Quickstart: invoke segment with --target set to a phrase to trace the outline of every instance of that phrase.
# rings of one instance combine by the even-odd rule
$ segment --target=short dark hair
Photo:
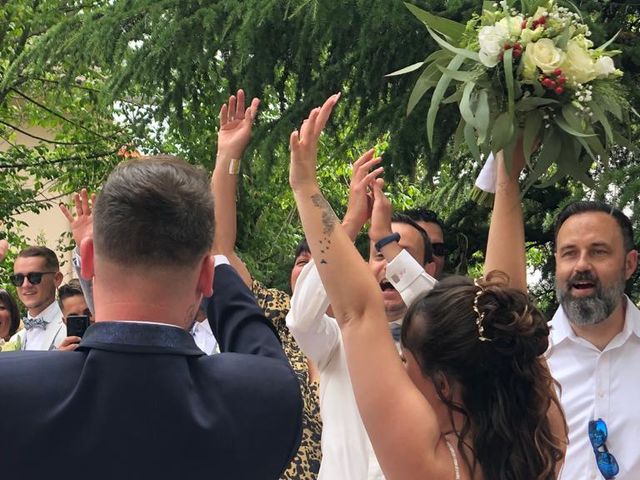
[[[417,222],[420,221],[427,223],[434,223],[438,225],[444,233],[445,228],[444,223],[438,216],[436,212],[425,207],[421,206],[403,211],[402,213]]]
[[[69,282],[63,285],[58,288],[58,302],[61,309],[63,305],[63,300],[75,296],[84,296],[80,283],[78,279],[71,279]]]
[[[18,258],[41,257],[45,259],[45,267],[49,270],[55,271],[59,271],[59,261],[55,252],[48,248],[44,246],[29,246],[24,249],[18,254]]]
[[[192,266],[211,249],[214,231],[214,209],[213,198],[205,171],[190,165],[178,157],[167,155],[158,155],[135,159],[119,165],[110,175],[102,191],[97,198],[94,214],[94,238],[96,251],[111,261],[124,265],[153,266]]]
[[[303,237],[299,242],[296,248],[294,257],[294,261],[302,254],[306,253],[307,254],[311,254],[311,252],[306,238]]]
[[[423,266],[424,266],[433,261],[433,252],[431,242],[429,237],[426,231],[412,219],[404,213],[394,213],[391,219],[391,223],[401,223],[409,225],[416,229],[419,233],[423,240],[424,248]]]
[[[557,245],[557,239],[560,228],[567,219],[574,215],[591,212],[602,212],[612,216],[617,222],[621,230],[625,252],[628,252],[635,249],[632,223],[628,217],[620,210],[613,206],[601,201],[577,201],[566,205],[559,214],[555,223],[554,232],[554,251]]]
[[[8,310],[10,317],[10,323],[9,336],[13,336],[17,331],[19,327],[20,323],[20,313],[16,302],[12,295],[7,291],[3,289],[0,289],[0,303]]]

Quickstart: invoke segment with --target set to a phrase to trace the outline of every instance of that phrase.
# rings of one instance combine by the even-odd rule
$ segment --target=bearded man
[[[559,214],[555,228],[556,290],[560,306],[552,320],[551,346],[548,352],[548,360],[552,375],[561,384],[560,397],[569,429],[569,443],[561,476],[561,480],[614,478],[618,480],[637,479],[640,471],[640,450],[635,442],[640,431],[640,411],[634,401],[640,398],[640,310],[625,296],[625,284],[635,272],[638,260],[630,219],[619,210],[602,202],[580,201],[569,205]]]

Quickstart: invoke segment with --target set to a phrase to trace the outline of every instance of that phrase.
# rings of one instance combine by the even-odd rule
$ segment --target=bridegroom
[[[298,383],[274,332],[250,292],[222,256],[216,259],[210,254],[214,227],[213,201],[206,174],[176,157],[162,156],[134,160],[115,168],[95,203],[93,234],[80,244],[83,277],[93,278],[96,323],[89,328],[75,352],[5,352],[0,362],[0,411],[6,412],[0,424],[0,456],[7,478],[41,479],[62,468],[66,479],[156,479],[201,478],[244,480],[277,479],[297,450],[300,437],[302,403]],[[215,264],[217,291],[207,316],[214,324],[223,353],[207,357],[195,344],[189,331],[202,297],[212,295]]]

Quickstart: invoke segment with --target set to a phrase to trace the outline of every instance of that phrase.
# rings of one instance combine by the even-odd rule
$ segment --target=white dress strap
[[[447,446],[451,454],[453,460],[455,475],[455,480],[459,480],[461,479],[460,474],[460,470],[457,455],[453,446],[446,437],[444,439]]]

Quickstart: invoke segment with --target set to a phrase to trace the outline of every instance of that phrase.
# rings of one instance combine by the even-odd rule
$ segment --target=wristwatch
[[[381,249],[385,246],[393,242],[397,242],[399,241],[401,237],[399,233],[395,232],[391,234],[386,236],[379,240],[374,244],[376,251],[380,252]]]

